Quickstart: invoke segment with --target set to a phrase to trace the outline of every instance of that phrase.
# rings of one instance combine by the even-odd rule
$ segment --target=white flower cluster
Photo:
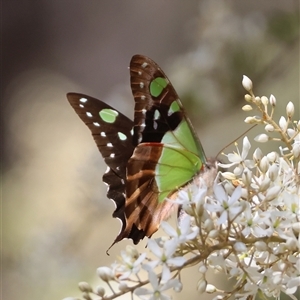
[[[100,267],[97,271],[100,278],[109,286],[111,293],[107,294],[103,287],[93,290],[88,283],[82,281],[79,285],[85,299],[114,299],[126,293],[131,293],[132,298],[147,299],[171,299],[167,292],[170,288],[179,293],[182,289],[181,276],[182,269],[196,265],[200,273],[195,293],[214,293],[217,299],[227,299],[231,297],[238,299],[253,299],[257,294],[262,298],[273,297],[278,298],[282,292],[296,300],[294,295],[300,285],[300,120],[293,120],[295,106],[290,102],[286,108],[286,117],[281,117],[278,124],[272,119],[276,103],[275,97],[258,97],[253,94],[253,85],[250,79],[244,76],[242,84],[248,93],[245,98],[248,103],[243,109],[250,112],[255,107],[262,115],[245,118],[247,123],[262,124],[265,128],[266,133],[260,135],[256,138],[257,142],[280,141],[284,146],[278,147],[279,151],[263,154],[259,148],[254,151],[252,158],[248,157],[251,145],[247,137],[244,138],[242,151],[227,154],[228,164],[219,164],[225,171],[219,173],[214,182],[213,189],[206,187],[202,179],[198,185],[192,184],[179,192],[176,202],[182,206],[182,212],[176,229],[164,221],[161,225],[167,236],[159,239],[149,239],[146,253],[141,254],[131,246],[122,251],[119,260],[110,267]],[[229,290],[221,290],[207,280],[208,269],[223,273],[229,279],[235,279],[235,285]],[[111,282],[118,283],[118,292],[114,291]],[[278,135],[271,138],[270,133]],[[145,273],[148,279],[142,279]]]

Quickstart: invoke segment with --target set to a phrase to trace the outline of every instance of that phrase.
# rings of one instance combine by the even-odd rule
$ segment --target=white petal
[[[243,140],[243,144],[242,155],[241,154],[243,161],[246,158],[248,154],[251,147],[251,145],[247,136],[245,136]]]
[[[161,248],[160,248],[155,240],[151,239],[149,239],[147,245],[150,251],[158,257],[161,257],[162,253],[162,252]]]

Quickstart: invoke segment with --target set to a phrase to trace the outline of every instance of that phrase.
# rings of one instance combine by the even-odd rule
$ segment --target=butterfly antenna
[[[251,130],[256,126],[258,125],[256,124],[255,124],[239,136],[234,140],[221,149],[218,153],[216,157],[217,157],[228,147],[234,143],[242,137],[244,136]]]

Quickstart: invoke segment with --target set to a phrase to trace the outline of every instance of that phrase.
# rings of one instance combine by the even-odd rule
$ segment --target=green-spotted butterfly
[[[131,238],[135,245],[146,236],[151,237],[158,229],[161,221],[169,217],[175,205],[170,201],[163,200],[174,197],[180,188],[192,181],[198,175],[208,169],[215,168],[214,164],[207,161],[201,144],[188,118],[185,113],[181,102],[168,78],[156,63],[146,56],[140,55],[134,55],[130,63],[130,75],[131,87],[135,102],[134,122],[107,104],[101,101],[86,95],[75,93],[68,93],[67,97],[71,105],[82,120],[89,128],[100,151],[108,167],[107,171],[103,176],[103,180],[108,186],[107,196],[115,202],[116,208],[112,216],[122,221],[122,228],[112,245],[126,238]]]

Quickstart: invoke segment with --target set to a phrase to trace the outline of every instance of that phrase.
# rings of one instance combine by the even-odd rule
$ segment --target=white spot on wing
[[[156,109],[154,113],[154,119],[157,120],[160,118],[160,112]]]
[[[84,105],[83,104],[79,104],[80,109],[81,108],[84,108]]]
[[[118,136],[120,140],[124,141],[127,140],[127,136],[121,132],[118,132]]]
[[[155,121],[153,121],[153,128],[156,130],[158,126],[158,123]]]
[[[99,127],[100,127],[100,124],[97,122],[93,122],[94,126]]]
[[[141,100],[145,100],[146,98],[146,96],[142,95],[141,98]]]
[[[144,88],[144,83],[143,82],[139,82],[141,83],[139,84],[141,89]]]
[[[105,132],[101,132],[100,134],[102,137],[106,137],[106,136]]]
[[[137,72],[139,73],[137,74],[142,75],[142,72],[140,71]]]
[[[85,103],[89,100],[85,98],[80,98],[79,102],[80,101],[81,103]]]
[[[115,153],[111,153],[110,156],[112,158],[116,157],[115,156]]]
[[[143,68],[147,68],[145,67],[149,64],[145,62],[140,66]]]
[[[89,117],[93,117],[93,116],[90,112],[86,112],[86,115]]]
[[[112,143],[107,143],[107,147],[113,147]]]

